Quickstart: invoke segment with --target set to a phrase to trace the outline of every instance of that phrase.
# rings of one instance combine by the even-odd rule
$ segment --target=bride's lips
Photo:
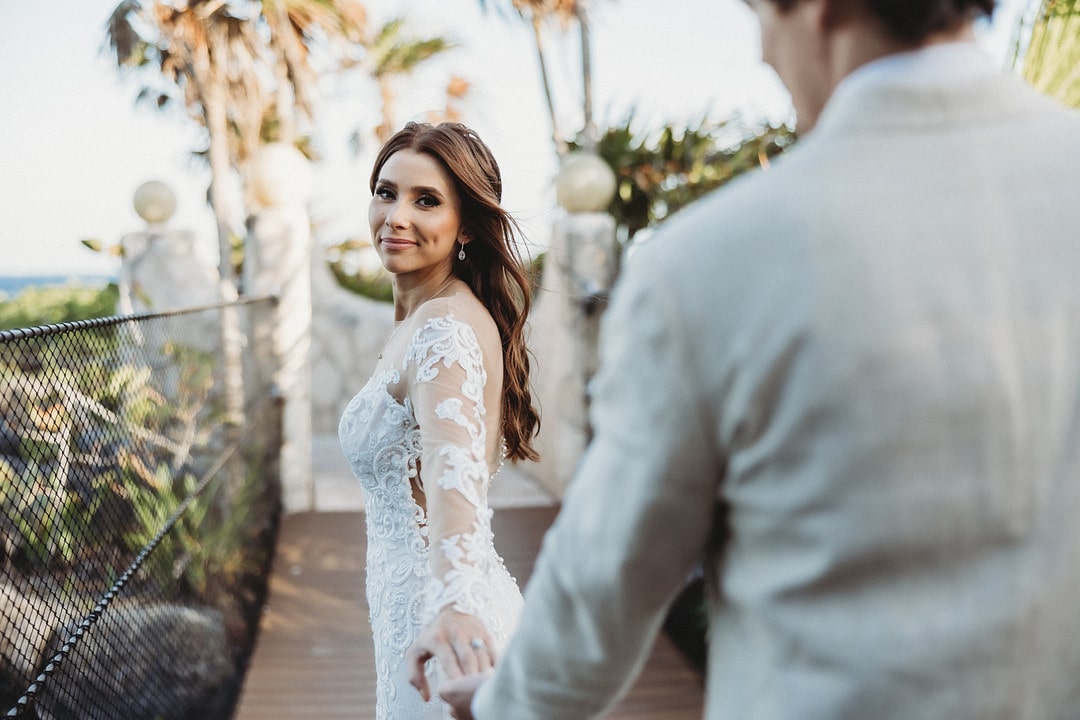
[[[417,244],[408,240],[397,238],[392,238],[383,237],[380,242],[383,247],[388,250],[401,250],[410,248],[415,246]]]

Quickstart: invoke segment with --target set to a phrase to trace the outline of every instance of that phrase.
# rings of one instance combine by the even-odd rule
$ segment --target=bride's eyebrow
[[[432,195],[444,200],[446,197],[445,193],[432,186],[414,186],[406,189],[413,195]],[[376,183],[376,187],[384,187],[401,193],[401,189],[396,182],[388,179],[379,178]]]
[[[443,199],[444,193],[435,187],[425,186],[415,186],[409,189],[412,193],[420,195],[425,194],[433,195]]]

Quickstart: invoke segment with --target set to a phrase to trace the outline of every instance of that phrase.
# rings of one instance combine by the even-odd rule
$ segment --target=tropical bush
[[[24,289],[12,299],[0,301],[0,330],[21,328],[115,315],[119,295],[118,286],[113,282],[103,288],[75,285],[31,287]]]
[[[228,631],[228,655],[236,664],[234,683],[237,687],[258,625],[280,509],[280,494],[274,466],[280,428],[269,424],[248,436],[231,459],[221,446],[222,406],[213,393],[215,353],[171,341],[158,342],[153,326],[102,325],[8,339],[0,348],[0,574],[6,584],[30,588],[63,604],[57,612],[77,618],[134,567],[123,592],[126,602],[149,608],[166,601],[183,607],[220,610]],[[35,616],[16,621],[30,627],[52,621]],[[16,681],[0,673],[0,686]]]
[[[1013,65],[1018,68],[1025,79],[1038,89],[1070,106],[1080,108],[1080,4],[1080,0],[1039,0],[1035,5],[1034,12],[1027,13],[1021,20],[1017,29]]]
[[[608,209],[620,226],[620,241],[628,243],[639,230],[658,224],[675,212],[748,170],[768,166],[769,160],[795,142],[795,132],[785,125],[748,125],[736,119],[717,121],[703,119],[685,128],[668,124],[650,132],[637,129],[634,115],[632,111],[623,121],[608,128],[601,136],[595,150],[611,166],[617,177],[617,193]]]
[[[390,276],[377,262],[362,262],[365,253],[374,254],[369,241],[350,239],[328,247],[328,266],[340,286],[347,290],[372,299],[388,302],[392,301],[393,294]]]
[[[214,424],[210,393],[214,355],[169,343],[162,348],[157,381],[169,374],[170,398],[163,394],[150,366],[131,361],[116,361],[117,327],[83,328],[63,335],[63,344],[36,337],[8,347],[0,367],[0,407],[3,411],[3,446],[0,450],[0,508],[13,527],[7,528],[6,547],[10,561],[45,572],[66,572],[87,558],[96,563],[104,553],[114,562],[125,555],[131,557],[142,547],[124,543],[124,534],[137,519],[138,499],[126,477],[147,475],[144,468],[159,466],[164,473],[180,475],[198,466],[197,448],[206,446]],[[111,513],[106,522],[120,535],[94,536],[99,511]],[[165,508],[159,488],[150,482],[142,490],[156,493],[155,504]]]

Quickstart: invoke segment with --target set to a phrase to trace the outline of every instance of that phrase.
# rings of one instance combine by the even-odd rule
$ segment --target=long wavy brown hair
[[[539,416],[533,405],[529,385],[530,360],[524,337],[524,329],[531,303],[530,285],[519,251],[520,230],[511,215],[501,207],[502,182],[500,169],[489,148],[473,130],[460,123],[431,124],[410,122],[386,141],[375,160],[370,180],[370,190],[374,191],[382,166],[397,151],[405,149],[429,155],[441,164],[451,177],[461,203],[460,215],[464,234],[469,237],[466,260],[454,259],[454,274],[467,283],[491,314],[500,334],[504,365],[501,422],[508,460],[539,459],[531,442],[539,427]]]

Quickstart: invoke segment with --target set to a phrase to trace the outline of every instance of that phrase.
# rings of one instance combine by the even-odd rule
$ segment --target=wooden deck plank
[[[364,592],[364,560],[366,543],[363,512],[312,512],[284,517],[259,636],[235,715],[235,720],[367,720],[374,717],[374,686],[373,647]],[[611,720],[688,720],[701,717],[703,706],[701,680],[666,637],[660,636],[636,685],[615,711],[607,716]],[[528,581],[542,537],[557,512],[556,506],[496,509],[493,526],[498,548],[512,574],[524,585]]]

